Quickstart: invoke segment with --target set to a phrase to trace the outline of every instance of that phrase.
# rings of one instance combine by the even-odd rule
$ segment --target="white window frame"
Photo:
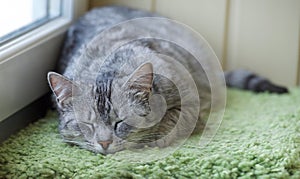
[[[62,0],[62,16],[47,23],[13,40],[0,47],[0,122],[7,118],[16,112],[37,99],[46,94],[49,90],[46,79],[46,75],[49,70],[53,70],[61,47],[64,35],[70,24],[87,10],[88,6],[88,1],[82,0]]]

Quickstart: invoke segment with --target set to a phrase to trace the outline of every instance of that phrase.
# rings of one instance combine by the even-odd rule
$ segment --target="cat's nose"
[[[102,147],[105,151],[106,150],[112,142],[113,141],[110,140],[106,141],[98,141],[98,142]]]

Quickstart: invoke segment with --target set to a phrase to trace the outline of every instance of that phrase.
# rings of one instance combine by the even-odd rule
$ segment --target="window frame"
[[[0,46],[0,65],[3,60],[7,59],[14,54],[27,46],[27,47],[32,45],[42,40],[44,42],[45,38],[54,36],[57,34],[61,33],[60,30],[64,31],[70,24],[75,18],[76,14],[73,10],[75,10],[74,7],[76,3],[71,0],[62,0],[61,11],[61,16],[46,23],[41,25],[38,27],[31,30],[16,38],[15,38]],[[73,9],[68,9],[68,7],[72,7],[73,5]]]
[[[72,22],[85,12],[87,11],[88,5],[88,1],[76,0],[62,0],[62,12],[61,16],[50,21],[6,43],[0,47],[0,122],[4,120],[21,109],[47,93],[49,89],[47,85],[46,76],[47,72],[54,69],[56,59],[57,59],[63,38],[65,32]]]
[[[54,20],[55,18],[59,18],[62,14],[62,6],[63,0],[58,0],[59,2],[59,14],[56,16],[52,16],[51,14],[51,10],[53,9],[50,9],[51,5],[51,0],[47,0],[44,2],[43,2],[39,0],[34,0],[38,2],[32,2],[35,3],[40,3],[44,5],[48,9],[44,9],[46,13],[44,17],[37,19],[27,24],[28,25],[20,26],[19,28],[15,29],[4,35],[0,37],[0,46],[7,43],[12,40],[17,38],[39,27],[49,22]]]

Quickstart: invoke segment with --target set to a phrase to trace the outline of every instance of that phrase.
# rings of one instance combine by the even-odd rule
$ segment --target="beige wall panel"
[[[299,56],[299,42],[300,4],[300,0],[231,0],[230,7],[228,40],[227,53],[227,69],[244,68],[249,69],[267,77],[280,84],[292,86],[297,83],[297,71]]]
[[[150,0],[90,0],[90,8],[99,6],[112,5],[125,5],[130,7],[142,9],[147,10],[151,10],[152,5],[152,1]]]
[[[300,21],[299,23],[299,34],[298,32],[299,36],[298,34],[299,39],[298,48],[298,75],[297,73],[298,77],[297,75],[298,83],[297,85],[300,86]]]
[[[157,0],[155,8],[157,12],[163,15],[167,16],[184,23],[188,25],[200,33],[209,43],[212,47],[216,53],[219,59],[222,60],[223,53],[224,37],[225,28],[226,10],[226,4],[227,0],[189,0],[185,1],[181,0]]]

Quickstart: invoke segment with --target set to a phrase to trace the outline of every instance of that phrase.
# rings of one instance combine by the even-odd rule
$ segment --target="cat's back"
[[[64,73],[67,67],[71,65],[74,61],[75,57],[80,54],[80,48],[84,45],[91,41],[96,35],[102,32],[102,31],[122,22],[133,19],[137,18],[148,17],[153,17],[158,16],[156,14],[140,10],[130,8],[121,6],[109,6],[105,7],[95,8],[79,18],[79,20],[70,27],[65,38],[64,44],[60,59],[57,67],[60,73]]]

